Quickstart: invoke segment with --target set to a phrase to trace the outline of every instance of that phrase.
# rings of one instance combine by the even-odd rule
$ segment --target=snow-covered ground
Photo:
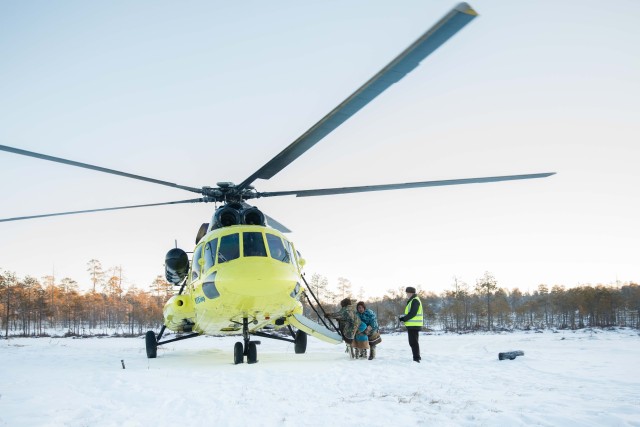
[[[259,364],[232,365],[234,337],[204,337],[173,343],[159,349],[158,359],[146,359],[143,339],[123,338],[58,339],[50,338],[16,338],[0,342],[0,426],[338,426],[477,425],[610,426],[640,426],[640,337],[637,330],[626,329],[613,331],[575,331],[458,335],[452,334],[420,335],[423,363],[413,363],[405,334],[384,335],[377,360],[349,360],[340,346],[333,346],[310,338],[306,355],[295,355],[292,343],[263,339],[258,349]],[[513,360],[498,361],[498,352],[521,349],[526,354]]]

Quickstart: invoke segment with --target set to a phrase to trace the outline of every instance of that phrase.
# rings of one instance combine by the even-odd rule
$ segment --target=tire
[[[243,363],[244,355],[243,344],[240,342],[236,342],[234,346],[234,364],[239,364]]]
[[[146,352],[148,358],[156,358],[157,356],[157,342],[155,333],[152,331],[148,331],[145,336]]]
[[[250,364],[253,364],[258,362],[257,357],[257,346],[255,342],[249,342],[247,358],[247,362]]]
[[[307,342],[307,335],[304,331],[300,330],[299,329],[296,333],[295,338],[295,353],[298,354],[303,354],[306,352]]]

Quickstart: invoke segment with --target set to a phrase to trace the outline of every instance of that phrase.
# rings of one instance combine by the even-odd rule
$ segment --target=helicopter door
[[[203,273],[207,273],[215,264],[217,247],[218,241],[218,237],[204,244],[204,252],[203,256],[204,260],[204,266]]]
[[[192,282],[197,280],[200,276],[202,264],[201,260],[202,252],[202,246],[197,246],[194,251],[192,263],[191,280]]]

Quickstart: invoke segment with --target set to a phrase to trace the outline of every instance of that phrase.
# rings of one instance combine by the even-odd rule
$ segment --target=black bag
[[[379,332],[371,332],[368,337],[369,341],[369,345],[372,346],[378,345],[382,340]]]

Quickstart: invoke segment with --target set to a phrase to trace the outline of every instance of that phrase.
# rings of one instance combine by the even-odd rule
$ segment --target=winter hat
[[[416,289],[413,287],[407,287],[406,290],[407,293],[414,293],[414,294],[416,293]]]
[[[341,307],[346,307],[352,304],[350,298],[344,298],[340,303]]]
[[[362,308],[366,310],[366,307],[364,302],[363,301],[359,301],[357,304],[357,307],[360,306],[364,307]]]

